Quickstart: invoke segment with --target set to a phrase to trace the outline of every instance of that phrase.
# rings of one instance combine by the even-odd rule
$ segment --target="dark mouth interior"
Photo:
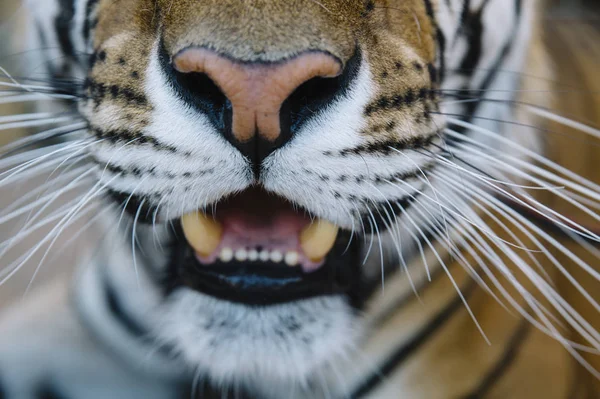
[[[272,305],[317,296],[350,294],[360,281],[360,273],[357,238],[351,239],[351,232],[341,231],[338,235],[333,248],[324,259],[324,263],[315,271],[307,272],[300,266],[290,267],[267,260],[256,259],[240,261],[235,259],[226,262],[216,259],[208,264],[200,262],[195,252],[185,238],[180,222],[176,224],[170,267],[170,289],[182,286],[225,300],[250,305]],[[284,199],[264,196],[264,192],[250,190],[217,204],[214,216],[219,218],[219,209],[226,209],[236,205],[249,213],[251,218],[269,218],[269,210],[280,208],[292,209],[299,214],[306,214],[304,210],[294,207]]]

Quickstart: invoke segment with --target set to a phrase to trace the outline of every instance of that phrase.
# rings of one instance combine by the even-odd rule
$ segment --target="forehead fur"
[[[159,0],[158,4],[163,9],[162,26],[165,44],[171,55],[188,46],[202,46],[214,49],[218,52],[242,61],[274,61],[287,58],[302,51],[319,50],[328,52],[343,60],[349,60],[355,47],[363,2],[359,0],[327,0],[323,1],[301,0],[207,0],[203,1],[187,0],[177,1]]]
[[[423,0],[196,0],[103,0],[100,9],[101,22],[98,26],[96,39],[98,44],[125,30],[135,34],[139,40],[161,37],[168,52],[174,54],[187,46],[201,46],[210,48],[229,57],[244,61],[275,61],[288,58],[302,51],[317,50],[329,52],[344,62],[352,56],[357,44],[368,44],[376,32],[385,31],[411,46],[428,62],[433,58],[432,26]]]

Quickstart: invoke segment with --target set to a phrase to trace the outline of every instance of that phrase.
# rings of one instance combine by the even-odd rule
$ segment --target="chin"
[[[187,214],[175,223],[169,251],[170,257],[166,280],[167,298],[160,306],[155,334],[162,345],[167,346],[199,374],[219,383],[262,381],[283,385],[311,380],[315,375],[344,358],[362,336],[360,324],[362,283],[359,238],[353,234],[316,217],[306,210],[281,197],[256,187],[252,187],[219,202],[208,211],[198,211]]]

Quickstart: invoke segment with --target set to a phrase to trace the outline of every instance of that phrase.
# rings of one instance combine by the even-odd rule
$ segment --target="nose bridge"
[[[283,102],[303,83],[315,77],[334,77],[340,75],[342,70],[342,63],[330,54],[315,51],[302,53],[290,59],[274,63],[247,63],[237,62],[205,48],[190,48],[182,51],[173,58],[173,65],[179,72],[186,73],[194,72],[206,74],[219,88],[231,103],[232,111],[232,135],[241,143],[247,142],[257,135],[270,142],[277,140],[281,133],[280,112]]]
[[[226,55],[232,59],[248,62],[277,62],[307,50],[319,50],[329,53],[342,60],[347,60],[352,56],[356,39],[355,30],[360,20],[358,6],[363,0],[322,0],[317,2],[308,0],[179,0],[156,0],[160,6],[160,24],[166,51],[172,56],[191,46],[212,49],[217,53]]]

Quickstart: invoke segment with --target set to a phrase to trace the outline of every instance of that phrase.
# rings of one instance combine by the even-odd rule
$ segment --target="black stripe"
[[[388,376],[392,373],[417,350],[436,332],[459,310],[463,307],[462,299],[458,295],[449,303],[424,326],[409,341],[404,343],[391,354],[377,369],[369,378],[358,387],[350,397],[357,399],[369,394]],[[461,290],[465,299],[470,296],[476,286],[476,282],[471,279],[464,289]]]
[[[101,170],[105,170],[111,173],[120,175],[122,177],[133,177],[138,178],[147,177],[168,179],[175,180],[175,179],[182,180],[194,179],[213,174],[215,172],[215,168],[202,169],[198,170],[176,173],[166,170],[157,170],[156,165],[149,168],[143,168],[135,166],[124,167],[115,163],[103,161],[94,156],[91,156],[91,160],[99,166]],[[61,133],[61,135],[70,134],[72,131],[65,133]],[[0,158],[6,156],[7,154],[0,154]],[[82,129],[78,129],[73,131],[84,130]],[[12,152],[17,150],[11,150]]]
[[[92,127],[92,132],[97,138],[102,139],[114,144],[120,143],[130,145],[128,146],[145,145],[150,145],[156,149],[162,151],[166,151],[174,154],[178,154],[186,156],[191,156],[191,152],[187,151],[183,151],[171,145],[160,142],[157,138],[146,135],[140,132],[134,132],[126,130],[103,130],[97,127]]]
[[[75,50],[70,35],[70,30],[75,11],[74,0],[57,0],[60,8],[60,11],[55,20],[55,27],[57,36],[61,50],[68,58],[75,59]]]
[[[133,90],[127,87],[122,87],[114,84],[108,85],[89,78],[85,80],[84,89],[87,89],[89,93],[89,97],[98,105],[102,103],[106,98],[117,99],[143,107],[148,106],[147,98],[142,94],[137,93]],[[106,58],[106,53],[101,51],[98,54],[94,53],[90,58],[90,66],[97,62],[103,62]]]
[[[2,382],[2,380],[0,380],[0,399],[7,399],[6,389],[5,388]]]
[[[464,0],[463,2],[463,6],[461,10],[461,14],[460,19],[459,26],[456,33],[455,38],[453,45],[454,46],[460,35],[464,31],[464,27],[469,15],[471,6],[471,0]]]
[[[132,195],[131,193],[119,191],[111,189],[107,189],[107,195],[119,205],[122,210],[124,206],[125,211],[131,216],[135,218],[137,216],[136,223],[147,224],[153,224],[154,220],[154,215],[158,207],[149,200],[150,195]]]
[[[467,51],[460,65],[460,69],[459,73],[472,78],[477,66],[481,59],[483,43],[483,28],[484,30],[482,16],[486,2],[475,12],[471,13],[469,9],[463,10],[461,31],[468,43]]]
[[[152,339],[150,332],[141,324],[130,315],[126,311],[123,306],[116,291],[107,278],[104,278],[103,285],[104,295],[108,310],[118,324],[120,324],[137,342],[144,342]],[[152,350],[159,353],[167,358],[171,358],[175,352],[174,348],[164,343],[160,344],[156,342],[151,342]]]
[[[504,63],[509,55],[515,38],[520,26],[521,20],[522,5],[521,0],[515,0],[515,16],[516,20],[513,28],[512,33],[500,52],[484,79],[481,85],[472,92],[468,87],[464,88],[464,92],[472,96],[479,96],[489,88],[496,78],[501,67]],[[482,102],[473,102],[465,104],[465,120],[468,122],[472,121],[473,117],[476,113],[481,103]],[[456,132],[463,133],[469,129],[462,127],[461,126]]]
[[[405,212],[410,208],[413,203],[417,201],[421,193],[417,191],[417,193],[400,198],[387,201],[378,202],[371,204],[365,200],[365,204],[372,212],[364,212],[361,214],[362,224],[365,229],[365,233],[369,234],[380,233],[384,232],[393,227],[394,222]]]
[[[85,13],[85,19],[82,33],[84,38],[85,45],[89,44],[89,40],[91,35],[91,31],[96,25],[95,21],[92,21],[92,14],[95,10],[99,0],[87,0],[86,8]]]
[[[375,326],[380,326],[388,321],[401,309],[406,306],[417,298],[417,295],[411,290],[396,299],[381,312],[377,315],[372,324]],[[416,293],[422,292],[435,281],[445,275],[443,267],[440,266],[431,273],[431,280],[424,278],[422,282],[415,287]],[[420,244],[425,245],[425,240],[421,240]]]
[[[417,103],[435,100],[435,92],[425,87],[420,87],[422,88],[408,89],[404,92],[388,96],[381,96],[366,106],[364,112],[365,116],[370,116],[377,112],[402,109],[406,107],[411,107]]]
[[[517,359],[519,352],[527,338],[531,329],[531,325],[528,320],[523,319],[511,337],[507,345],[503,354],[499,360],[488,372],[484,377],[477,388],[472,392],[464,396],[464,399],[478,399],[484,397],[492,390],[495,385],[505,374],[516,359]]]
[[[36,395],[35,393],[35,398],[38,399],[66,399],[66,396],[63,395],[59,393],[57,389],[53,387],[51,383],[47,383],[38,388]]]
[[[440,64],[439,77],[439,81],[443,83],[445,76],[445,67],[446,63],[445,59],[446,47],[446,39],[438,24],[436,19],[434,9],[431,0],[424,0],[425,5],[427,14],[430,19],[431,23],[435,30],[435,37],[438,44],[438,55]]]
[[[496,60],[486,76],[482,84],[478,89],[480,92],[488,89],[497,76],[501,66],[506,60],[511,51],[514,40],[520,27],[521,21],[522,4],[521,3],[522,0],[515,0],[515,18],[516,18],[512,33],[512,34],[505,44]]]
[[[442,131],[435,131],[429,134],[421,136],[416,136],[400,140],[396,139],[370,143],[351,148],[344,149],[337,152],[327,151],[322,154],[328,156],[342,156],[342,157],[350,155],[384,155],[397,154],[397,151],[404,151],[419,148],[429,147],[435,139],[443,137]]]
[[[259,396],[256,392],[249,393],[245,387],[241,386],[243,384],[228,384],[230,385],[218,384],[212,381],[206,376],[193,383],[186,385],[186,389],[178,399],[267,399],[263,396]]]
[[[143,327],[127,314],[123,307],[113,286],[108,282],[104,280],[104,292],[106,303],[111,314],[118,322],[122,326],[126,329],[129,334],[141,339],[146,339],[148,336],[147,330]]]

